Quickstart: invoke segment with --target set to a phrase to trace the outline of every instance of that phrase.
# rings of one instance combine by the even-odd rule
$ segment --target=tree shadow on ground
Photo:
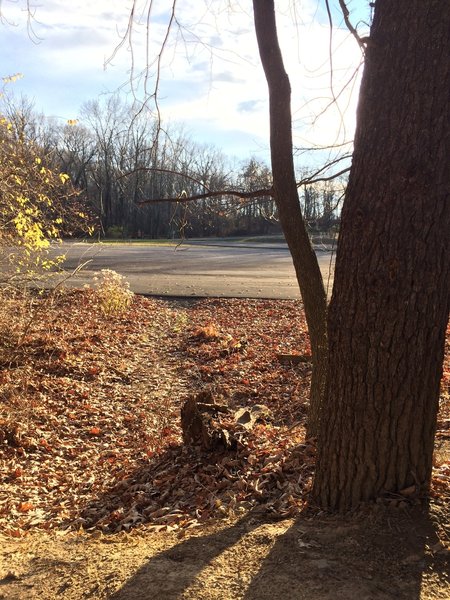
[[[262,563],[258,572],[242,597],[246,600],[274,600],[273,589],[279,598],[300,599],[347,600],[355,598],[377,600],[399,599],[410,600],[420,599],[425,572],[446,576],[448,565],[442,555],[433,556],[427,549],[437,544],[438,538],[429,514],[418,509],[402,510],[376,506],[351,517],[316,518],[308,523],[299,519],[275,544],[270,554]]]
[[[230,527],[223,528],[208,535],[199,535],[188,539],[153,557],[143,566],[115,593],[111,596],[111,600],[140,600],[144,599],[165,600],[172,600],[182,597],[183,593],[194,583],[198,575],[219,556],[237,543],[247,534],[260,525],[259,516],[249,513]]]
[[[301,517],[294,521],[270,522],[260,512],[251,512],[231,526],[217,529],[211,533],[190,538],[151,558],[112,596],[111,600],[139,600],[143,599],[168,600],[180,599],[263,600],[352,600],[415,600],[420,598],[424,578],[436,577],[439,589],[444,589],[448,563],[444,555],[433,555],[429,550],[438,540],[433,522],[426,513],[414,509],[402,511],[382,508],[378,511],[372,509],[351,517],[316,517],[308,519]]]

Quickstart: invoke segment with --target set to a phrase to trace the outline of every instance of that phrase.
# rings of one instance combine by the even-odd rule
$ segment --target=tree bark
[[[450,115],[449,102],[450,80],[450,3],[439,0],[408,0],[377,0],[370,36],[360,97],[353,162],[342,215],[333,293],[328,316],[329,362],[327,387],[318,443],[319,454],[314,490],[315,499],[323,508],[344,510],[381,495],[398,492],[411,486],[426,490],[430,482],[435,428],[446,331],[450,301],[450,143]]]
[[[281,225],[291,254],[304,305],[311,343],[313,365],[308,422],[308,431],[311,436],[317,433],[325,385],[327,348],[326,325],[327,300],[319,265],[309,238],[301,211],[293,161],[292,122],[290,101],[291,91],[289,79],[285,70],[277,36],[275,13],[273,0],[253,0],[255,28],[261,60],[269,88],[270,122],[270,143],[274,198],[277,206]]]

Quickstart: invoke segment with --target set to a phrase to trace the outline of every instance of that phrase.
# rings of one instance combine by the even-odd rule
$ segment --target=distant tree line
[[[101,236],[121,238],[165,238],[254,235],[266,235],[281,232],[275,202],[270,194],[254,199],[238,199],[226,193],[230,189],[248,192],[260,189],[270,190],[272,183],[270,169],[262,162],[252,157],[239,163],[226,157],[218,148],[196,143],[180,128],[165,128],[145,109],[138,111],[116,95],[88,102],[81,108],[80,119],[61,124],[57,119],[38,114],[29,99],[4,95],[0,113],[6,116],[18,141],[28,140],[41,149],[47,163],[59,172],[66,173],[96,216]],[[335,182],[301,186],[300,200],[305,217],[312,230],[327,230],[338,224],[343,183]],[[188,203],[164,202],[165,198],[181,198],[206,192],[224,191],[223,195]]]

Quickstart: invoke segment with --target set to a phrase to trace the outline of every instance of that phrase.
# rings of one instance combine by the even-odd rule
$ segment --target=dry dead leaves
[[[130,307],[121,315],[105,316],[99,309],[94,291],[65,291],[24,304],[20,297],[10,298],[4,305],[0,331],[0,450],[0,529],[9,536],[21,537],[32,528],[68,530],[81,527],[109,532],[127,530],[140,523],[156,529],[183,529],[210,519],[240,514],[261,503],[275,516],[292,516],[306,505],[314,465],[314,446],[305,440],[302,422],[306,409],[311,364],[307,362],[281,364],[276,356],[297,353],[308,357],[309,342],[300,302],[265,300],[205,300],[171,301],[135,297]],[[238,446],[233,451],[206,453],[182,445],[179,410],[187,395],[206,389],[234,410],[264,403],[270,410],[270,417],[240,435]],[[433,491],[438,497],[448,496],[449,456],[444,453],[437,457]],[[439,424],[438,441],[448,441],[448,400],[449,355],[447,351],[444,378],[443,404]]]

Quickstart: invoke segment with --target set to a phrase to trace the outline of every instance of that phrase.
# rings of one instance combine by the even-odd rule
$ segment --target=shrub
[[[64,258],[50,255],[51,243],[60,241],[61,232],[68,233],[74,228],[90,231],[87,215],[83,212],[78,193],[72,186],[68,175],[54,171],[41,148],[23,135],[18,135],[8,120],[0,114],[0,252],[4,261],[8,260],[15,275],[33,277],[56,266]]]
[[[108,227],[106,232],[106,236],[107,238],[116,239],[120,239],[124,237],[124,229],[122,226],[114,225],[115,226]]]
[[[119,314],[125,311],[129,306],[133,298],[134,294],[129,288],[129,284],[121,274],[109,269],[104,269],[94,277],[96,293],[99,303],[101,309],[106,315]]]

